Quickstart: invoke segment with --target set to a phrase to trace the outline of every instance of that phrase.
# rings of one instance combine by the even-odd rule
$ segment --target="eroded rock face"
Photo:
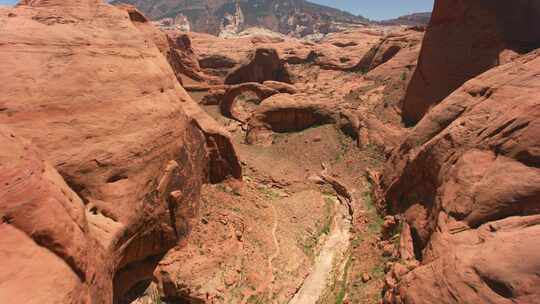
[[[153,266],[161,256],[189,232],[190,223],[197,213],[200,187],[208,177],[208,152],[205,148],[205,133],[187,116],[184,107],[190,99],[179,84],[171,68],[154,43],[143,36],[126,12],[97,0],[73,1],[23,1],[19,6],[0,15],[0,78],[5,80],[0,85],[0,124],[9,126],[15,135],[26,139],[47,158],[50,168],[37,157],[29,156],[17,162],[2,162],[4,182],[0,191],[8,192],[11,198],[0,202],[1,214],[7,216],[1,225],[2,247],[23,251],[48,262],[26,263],[22,256],[10,262],[12,268],[34,274],[37,281],[29,290],[27,276],[16,275],[0,280],[0,302],[51,303],[110,303],[113,299],[118,300],[136,283],[152,276]],[[6,161],[17,157],[23,152],[4,135],[2,145]],[[36,206],[35,210],[25,203],[32,195]],[[10,182],[18,176],[25,177],[23,184]],[[65,280],[55,280],[61,275]],[[15,242],[22,245],[11,246]]]
[[[269,34],[250,34],[233,38],[224,39],[206,34],[193,32],[189,33],[200,60],[199,61],[201,68],[208,74],[224,78],[241,64],[249,62],[246,58],[253,55],[253,49],[261,48],[266,49],[275,49],[282,62],[287,64],[289,69],[291,65],[302,64],[308,64],[318,66],[326,70],[336,70],[349,71],[354,68],[371,48],[378,44],[385,35],[383,31],[375,29],[356,30],[332,33],[326,36],[320,41],[316,43],[290,37],[276,37]],[[422,33],[415,32],[420,38]],[[294,76],[293,72],[289,71],[289,75]]]
[[[408,241],[411,254],[405,254],[406,258],[420,261],[420,266],[410,272],[405,271],[389,280],[390,284],[386,297],[387,302],[408,303],[534,303],[540,294],[540,256],[537,251],[540,237],[540,102],[537,97],[540,92],[540,53],[535,51],[515,61],[491,70],[465,84],[427,114],[395,152],[388,163],[382,182],[387,207],[391,212],[403,214],[406,225],[401,238]]]
[[[187,34],[177,31],[170,30],[165,33],[153,26],[151,22],[139,11],[133,6],[125,4],[120,4],[116,6],[127,12],[130,19],[137,28],[150,40],[156,45],[167,60],[172,68],[179,82],[186,85],[196,82],[216,82],[217,80],[207,75],[202,72],[196,55],[191,45],[191,40]]]
[[[332,104],[327,100],[311,99],[307,96],[300,94],[295,95],[285,94],[276,94],[264,100],[250,118],[248,124],[248,130],[246,136],[246,142],[250,144],[256,144],[267,145],[272,143],[271,136],[273,132],[291,132],[300,131],[310,127],[333,123],[337,121],[336,115],[332,108]]]
[[[244,93],[251,92],[255,94],[261,101],[273,95],[280,93],[279,91],[270,87],[254,82],[250,82],[232,86],[231,86],[226,90],[219,104],[221,112],[224,116],[235,119],[244,122],[250,117],[245,117],[246,113],[241,113],[235,110],[235,102],[237,97]],[[247,114],[248,116],[251,114]]]
[[[189,99],[184,105],[184,110],[189,118],[192,125],[196,126],[204,134],[206,141],[206,149],[208,153],[208,161],[206,166],[208,174],[208,182],[213,183],[218,183],[230,178],[242,180],[242,170],[239,159],[237,155],[236,150],[232,142],[230,133],[221,125],[214,120],[209,114],[201,109],[193,100]]]
[[[238,84],[248,82],[255,82],[262,83],[265,81],[271,80],[290,83],[290,77],[289,73],[280,59],[275,49],[265,48],[259,48],[250,54],[244,63],[227,75],[225,79],[225,84]]]
[[[277,81],[275,81],[269,80],[269,81],[262,82],[264,86],[274,89],[281,93],[295,94],[297,93],[297,89],[294,85]]]
[[[84,203],[69,187],[55,169],[37,152],[32,148],[30,143],[21,139],[11,131],[2,126],[0,130],[0,179],[1,183],[0,194],[2,198],[0,206],[0,256],[2,260],[2,274],[0,278],[0,301],[7,303],[11,302],[38,303],[42,302],[57,303],[90,303],[92,298],[97,302],[107,302],[111,296],[110,286],[104,285],[110,265],[106,261],[100,260],[99,253],[103,249],[91,235]],[[34,292],[29,292],[28,286],[35,286]],[[93,291],[89,285],[89,281],[96,285]],[[96,291],[100,288],[104,288],[103,294]]]
[[[355,66],[351,68],[352,70],[359,71],[366,73],[391,60],[403,50],[410,49],[420,44],[420,40],[423,34],[412,30],[408,30],[398,33],[394,33],[383,38],[367,52]]]
[[[468,80],[500,64],[504,64],[514,58],[516,54],[522,54],[540,46],[540,3],[534,1],[522,0],[510,3],[502,0],[492,1],[477,0],[471,1],[455,1],[451,2],[439,0],[435,2],[435,6],[430,24],[426,33],[418,66],[408,90],[403,106],[403,119],[408,123],[413,124],[419,121],[429,109],[438,103]]]

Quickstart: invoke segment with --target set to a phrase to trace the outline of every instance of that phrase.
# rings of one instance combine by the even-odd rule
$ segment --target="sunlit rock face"
[[[540,91],[540,52],[534,51],[511,62],[493,69],[469,81],[428,112],[389,159],[382,181],[383,197],[382,202],[390,212],[401,214],[404,224],[401,233],[401,260],[388,275],[385,299],[386,303],[533,303],[540,293],[539,284],[540,258],[538,254],[540,235],[540,103],[537,97]]]
[[[191,222],[197,214],[201,184],[208,179],[208,153],[205,148],[205,135],[186,113],[189,97],[180,85],[167,61],[153,41],[146,38],[134,24],[127,12],[98,0],[62,1],[24,1],[14,9],[2,10],[0,17],[0,59],[2,63],[0,91],[0,124],[4,130],[1,137],[0,210],[0,253],[4,269],[0,281],[0,303],[110,303],[121,298],[134,284],[152,275],[153,265],[165,252],[188,234]]]
[[[437,104],[468,80],[496,66],[510,61],[517,56],[528,52],[540,46],[540,3],[533,1],[521,0],[510,3],[501,0],[493,1],[476,0],[472,1],[436,1],[431,21],[426,33],[417,69],[409,87],[403,105],[403,120],[410,124],[415,124],[426,114],[429,109]]]

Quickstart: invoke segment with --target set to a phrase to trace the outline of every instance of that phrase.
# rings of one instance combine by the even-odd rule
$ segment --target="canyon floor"
[[[182,303],[204,304],[401,304],[538,303],[540,291],[540,76],[540,5],[533,1],[471,0],[455,5],[436,0],[429,26],[400,26],[377,23],[332,24],[330,34],[285,35],[255,28],[232,27],[225,37],[188,31],[150,20],[134,6],[94,0],[23,0],[17,6],[0,8],[0,261],[0,303],[44,303],[133,304]]]
[[[185,248],[169,254],[159,265],[175,281],[189,286],[191,296],[217,303],[379,303],[386,261],[378,244],[382,220],[375,210],[364,170],[379,165],[380,155],[369,150],[359,154],[355,142],[331,125],[311,128],[297,133],[281,133],[269,148],[246,145],[240,129],[234,137],[244,171],[244,183],[232,182],[204,186],[202,216],[188,240]],[[342,197],[321,175],[324,167],[328,168],[328,174],[342,183],[351,192],[352,200]],[[362,281],[363,274],[369,276],[369,280]]]
[[[229,131],[242,166],[243,182],[230,180],[217,184],[203,186],[201,218],[181,249],[170,251],[160,263],[157,271],[167,302],[182,301],[217,303],[380,303],[385,272],[394,249],[381,237],[384,221],[377,211],[373,197],[370,173],[380,170],[385,158],[385,137],[376,132],[359,136],[357,126],[351,126],[353,134],[348,134],[338,118],[331,122],[310,122],[310,113],[287,118],[294,109],[281,114],[287,120],[308,121],[306,125],[296,129],[278,131],[264,136],[263,143],[248,143],[250,123],[241,119],[253,115],[266,102],[247,88],[236,95],[230,109],[233,116],[225,115],[218,104],[206,101],[224,86],[212,86],[183,77],[184,84],[193,99],[222,126]],[[303,62],[286,66],[294,82],[294,94],[276,94],[277,102],[282,98],[307,99],[317,104],[332,103],[331,115],[371,115],[367,122],[383,125],[382,129],[399,130],[400,122],[394,109],[414,62],[407,53],[418,52],[421,33],[394,28],[394,34],[406,42],[401,56],[387,58],[373,67],[367,63],[366,71],[348,71],[346,65],[334,69],[322,68],[326,63]],[[232,58],[245,56],[259,48],[276,48],[282,52],[304,42],[278,39],[268,45],[266,36],[245,37],[225,39],[194,33],[190,35],[195,53],[212,58],[211,52]],[[386,41],[383,31],[369,30],[355,31],[331,38],[330,42],[339,45],[359,37],[351,46],[356,50],[341,53],[345,48],[333,46],[335,52],[325,57],[332,63],[335,57],[349,55],[349,67],[362,59],[362,52],[356,53],[359,48],[366,51]],[[136,303],[151,299],[151,294],[158,294],[156,285],[152,285]],[[319,45],[310,42],[303,52],[303,57]],[[262,39],[264,46],[250,46],[244,42]],[[367,71],[380,67],[372,76]]]

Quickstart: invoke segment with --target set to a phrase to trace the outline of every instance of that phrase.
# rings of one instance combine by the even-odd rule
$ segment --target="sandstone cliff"
[[[239,176],[239,168],[214,172],[208,164],[217,160],[228,161],[220,152],[235,153],[227,144],[227,136],[198,113],[191,99],[180,85],[170,66],[153,39],[136,26],[137,16],[97,0],[46,1],[27,0],[12,9],[0,11],[0,79],[7,80],[0,83],[0,126],[10,128],[2,132],[0,201],[2,274],[0,280],[0,303],[109,303],[120,300],[138,282],[151,278],[154,267],[162,255],[187,235],[199,209],[200,188],[204,182],[230,175]],[[220,142],[207,144],[207,139],[217,138],[218,133],[224,135]]]
[[[481,0],[465,1],[459,1],[436,1],[431,21],[425,36],[418,66],[409,87],[403,103],[403,118],[406,123],[413,124],[417,122],[426,114],[429,109],[438,103],[468,80],[500,64],[504,64],[519,55],[540,47],[540,4],[535,1],[522,0],[514,1],[511,5],[505,1],[485,1]]]
[[[383,180],[384,198],[390,211],[403,214],[405,224],[401,233],[403,245],[401,256],[405,260],[417,260],[421,265],[409,273],[392,273],[397,284],[388,296],[395,301],[397,296],[406,303],[533,303],[540,293],[538,273],[540,265],[538,246],[540,238],[540,168],[539,140],[540,128],[540,103],[537,97],[540,87],[537,75],[540,70],[540,54],[535,52],[516,61],[492,70],[466,83],[429,112],[419,123],[388,162]]]
[[[503,1],[458,1],[457,6],[437,0],[430,27],[427,31],[419,63],[403,105],[403,116],[408,123],[421,119],[387,161],[378,192],[380,207],[401,218],[402,224],[399,229],[399,259],[386,275],[385,303],[536,303],[540,293],[538,244],[540,236],[540,149],[540,101],[538,97],[540,90],[540,54],[538,50],[540,39],[537,23],[540,11],[536,2],[518,1],[510,5]]]

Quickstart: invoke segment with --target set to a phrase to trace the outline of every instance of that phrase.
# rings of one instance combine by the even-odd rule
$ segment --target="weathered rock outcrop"
[[[126,11],[134,25],[150,40],[154,42],[155,44],[166,58],[173,70],[178,80],[182,84],[189,82],[216,82],[217,80],[204,74],[201,70],[197,57],[191,45],[191,40],[187,34],[176,31],[169,31],[165,33],[154,27],[144,15],[133,6],[125,4],[121,4],[116,6]]]
[[[315,126],[334,123],[338,120],[329,100],[319,99],[312,99],[305,95],[301,94],[292,95],[288,94],[276,94],[264,100],[250,118],[248,124],[248,130],[246,136],[246,142],[250,144],[258,144],[267,145],[272,143],[271,135],[275,132],[291,132],[300,131],[307,128]]]
[[[389,160],[381,183],[388,210],[402,215],[406,223],[402,232],[402,259],[420,261],[420,266],[413,270],[402,266],[395,266],[387,281],[386,303],[535,303],[540,295],[540,254],[540,155],[540,102],[538,98],[540,91],[540,52],[535,51],[512,62],[491,70],[465,84],[428,113],[418,124]]]
[[[102,249],[96,239],[91,238],[91,228],[87,220],[87,212],[84,202],[69,187],[55,169],[34,150],[29,142],[25,142],[12,132],[2,126],[0,130],[0,219],[0,255],[2,270],[0,277],[0,301],[4,303],[18,302],[25,303],[91,303],[102,303],[110,301],[110,284],[104,284],[111,266],[98,255]],[[109,228],[114,229],[116,223],[111,221]],[[28,291],[28,286],[33,286],[32,291]],[[88,283],[95,285],[92,289]]]
[[[420,44],[420,40],[423,34],[413,31],[405,31],[398,34],[392,34],[385,37],[368,51],[356,65],[351,68],[351,70],[366,73],[389,61],[404,49],[410,48]]]
[[[235,119],[244,122],[250,117],[244,117],[243,113],[239,113],[238,111],[235,111],[235,101],[237,97],[244,93],[251,92],[255,94],[259,99],[261,101],[273,95],[280,93],[279,91],[261,84],[254,82],[250,82],[232,86],[227,89],[221,100],[219,104],[221,112],[224,116]],[[248,116],[251,114],[247,114]]]
[[[281,93],[296,94],[297,90],[295,86],[291,84],[275,81],[270,80],[263,82],[264,87],[265,86],[274,89],[280,92]]]
[[[230,58],[226,56],[221,55],[213,54],[199,60],[199,63],[202,68],[211,69],[229,69],[234,67],[238,64],[235,60]]]
[[[381,121],[374,115],[365,113],[365,109],[353,112],[344,110],[340,114],[340,118],[338,121],[338,126],[342,132],[357,140],[358,146],[360,149],[364,148],[375,147],[386,154],[387,154],[395,147],[400,144],[403,134],[402,130],[390,124],[386,124]]]
[[[189,107],[192,102],[177,80],[171,68],[152,40],[147,38],[134,23],[138,17],[97,0],[23,1],[19,6],[0,15],[0,79],[7,80],[0,83],[0,125],[8,125],[16,138],[25,138],[48,162],[30,152],[29,144],[19,144],[6,135],[2,135],[2,181],[0,192],[5,199],[0,200],[2,265],[11,275],[0,277],[0,303],[108,303],[120,300],[135,284],[152,277],[153,266],[166,251],[177,244],[190,231],[190,224],[197,214],[200,188],[204,181],[221,178],[227,170],[238,177],[238,169],[234,165],[211,172],[208,162],[235,161],[230,149],[219,132],[204,124]],[[205,137],[213,140],[218,154],[205,148]],[[28,263],[26,257],[39,258],[39,262]]]
[[[377,45],[384,36],[384,32],[376,29],[357,29],[355,30],[332,33],[319,42],[315,43],[304,40],[289,37],[285,39],[271,36],[249,35],[225,39],[201,33],[189,33],[199,57],[200,66],[208,74],[223,77],[228,74],[242,62],[247,63],[245,59],[253,54],[253,49],[261,48],[266,49],[275,49],[281,61],[288,64],[288,68],[295,64],[312,64],[327,70],[338,70],[347,71],[352,69],[373,46]],[[422,33],[405,29],[397,31],[399,36],[412,36],[412,32],[419,37],[414,40],[420,40]]]
[[[403,105],[403,120],[412,125],[419,121],[429,109],[438,103],[468,80],[498,65],[509,61],[517,54],[522,54],[540,46],[540,2],[525,0],[519,0],[511,3],[502,0],[490,1],[479,0],[467,1],[447,1],[437,0],[435,5],[431,21],[426,33],[418,66],[407,92]]]
[[[171,45],[174,52],[172,58],[176,57],[174,61],[170,60],[169,61],[173,66],[174,62],[179,62],[179,66],[181,67],[181,73],[191,80],[198,82],[217,82],[217,80],[203,73],[199,64],[198,57],[192,47],[190,38],[187,34],[175,31],[167,31],[166,33],[171,42]],[[185,79],[182,83],[186,83]]]
[[[258,48],[248,56],[244,63],[234,70],[229,73],[225,79],[225,84],[238,84],[248,82],[254,82],[263,83],[264,81],[271,80],[289,83],[291,82],[289,73],[280,59],[276,50],[268,48]]]
[[[242,170],[239,159],[237,155],[231,139],[230,134],[223,126],[218,123],[207,113],[200,108],[193,100],[189,99],[184,105],[184,110],[191,121],[204,135],[206,139],[206,149],[208,153],[209,160],[207,164],[208,180],[211,183],[218,183],[230,178],[242,180]]]

